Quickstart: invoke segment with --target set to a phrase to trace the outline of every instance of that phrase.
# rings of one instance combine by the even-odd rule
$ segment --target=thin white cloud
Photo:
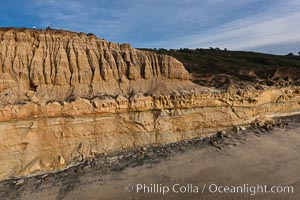
[[[273,7],[266,11],[250,16],[232,21],[201,33],[194,33],[190,35],[170,39],[170,40],[156,42],[153,46],[162,46],[170,48],[188,47],[192,48],[203,47],[217,47],[228,48],[236,50],[255,49],[255,47],[265,46],[280,43],[290,43],[294,41],[300,41],[300,15],[300,2],[294,0],[278,1]]]

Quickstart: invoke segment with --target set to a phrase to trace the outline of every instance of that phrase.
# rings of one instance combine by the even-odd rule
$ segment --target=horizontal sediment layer
[[[164,144],[206,135],[237,125],[249,124],[257,120],[262,120],[267,116],[272,117],[300,114],[300,97],[298,88],[283,88],[279,89],[272,89],[260,92],[237,95],[226,93],[212,93],[192,94],[173,96],[148,96],[138,95],[128,99],[124,97],[101,99],[93,101],[79,98],[69,103],[62,103],[52,102],[44,107],[36,104],[31,104],[19,106],[15,106],[14,110],[19,119],[15,121],[4,113],[11,113],[8,107],[1,110],[2,116],[0,124],[1,133],[0,160],[4,161],[0,169],[0,177],[4,178],[52,171],[61,169],[81,159],[92,157],[99,153],[111,152],[134,147]]]

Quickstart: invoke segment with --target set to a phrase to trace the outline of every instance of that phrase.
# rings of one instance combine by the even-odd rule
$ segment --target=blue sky
[[[107,40],[120,43],[130,42],[134,47],[178,48],[182,47],[193,48],[203,48],[214,47],[227,48],[233,50],[249,50],[280,54],[300,51],[300,0],[175,0],[78,0],[10,0],[1,2],[0,13],[0,26],[33,27],[44,28],[50,25],[55,28],[94,33],[98,36]]]

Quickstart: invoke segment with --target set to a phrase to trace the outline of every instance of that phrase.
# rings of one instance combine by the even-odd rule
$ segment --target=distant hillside
[[[285,56],[266,54],[254,52],[232,51],[216,49],[197,49],[193,50],[189,49],[169,50],[163,49],[139,49],[142,50],[151,51],[160,54],[165,54],[173,56],[182,62],[191,74],[191,79],[195,82],[200,84],[209,86],[222,87],[226,89],[234,82],[242,82],[243,85],[250,82],[252,85],[257,82],[261,84],[270,86],[275,85],[281,86],[286,85],[300,85],[300,56],[287,55]]]

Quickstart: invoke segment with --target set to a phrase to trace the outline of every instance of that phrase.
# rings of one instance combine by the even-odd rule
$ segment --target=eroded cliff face
[[[235,125],[248,124],[255,120],[269,117],[300,114],[300,87],[293,86],[281,88],[275,87],[269,87],[262,90],[229,91],[222,91],[193,84],[188,79],[189,75],[182,64],[172,57],[143,52],[131,48],[127,44],[119,45],[96,38],[95,36],[55,30],[40,31],[32,30],[9,29],[0,31],[0,81],[0,179],[16,176],[22,176],[62,169],[88,157],[92,157],[99,153],[115,151],[133,147],[163,144],[210,134]]]
[[[189,78],[188,73],[180,62],[173,58],[168,56],[157,55],[152,53],[142,52],[131,48],[129,44],[115,44],[95,37],[95,36],[55,30],[39,31],[12,29],[10,30],[0,30],[0,64],[1,68],[0,75],[1,80],[0,85],[0,100],[1,104],[9,104],[22,103],[25,101],[31,101],[34,95],[34,101],[40,103],[44,103],[48,101],[65,101],[69,98],[76,97],[92,98],[96,96],[106,95],[129,94],[132,92],[169,92],[167,90],[176,88],[176,85]]]

